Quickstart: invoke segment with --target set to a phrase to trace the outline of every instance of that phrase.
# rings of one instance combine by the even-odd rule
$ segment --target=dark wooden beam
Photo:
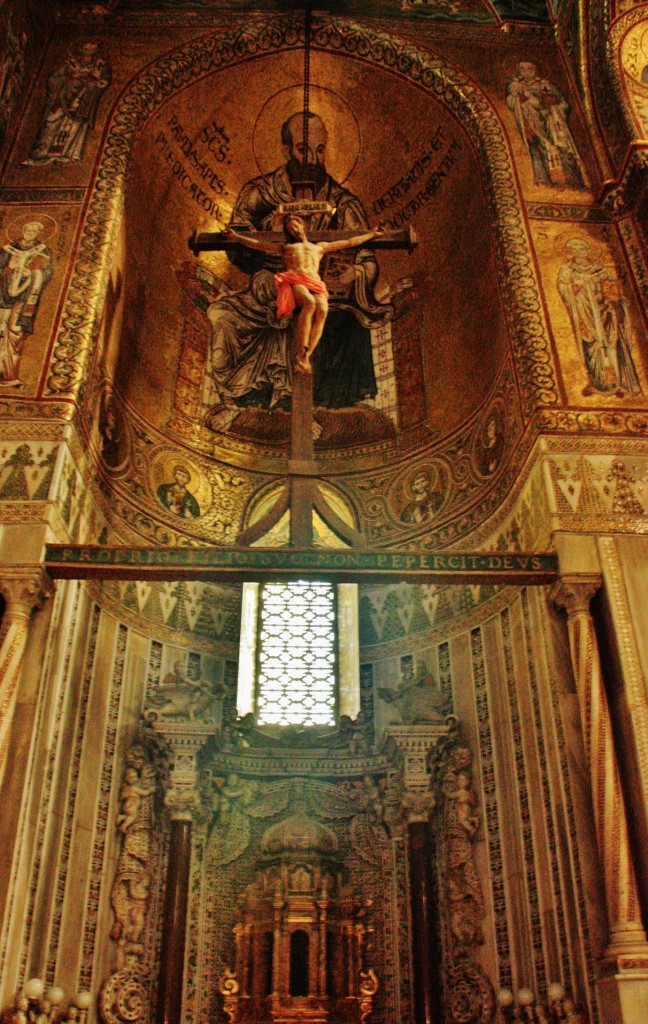
[[[439,553],[415,550],[377,552],[359,549],[263,548],[212,547],[206,548],[147,548],[70,545],[47,545],[44,565],[52,578],[148,580],[189,580],[219,582],[261,581],[276,578],[326,578],[339,582],[383,584],[398,581],[414,583],[543,585],[552,582],[558,577],[557,556],[541,553],[474,553],[450,551]]]
[[[189,248],[194,255],[198,256],[201,252],[212,251],[241,251],[241,244],[228,237],[226,232],[200,232],[194,231],[188,241]],[[365,247],[372,249],[392,249],[405,250],[410,253],[419,245],[415,230],[410,226],[401,230],[385,231],[379,236],[371,240]],[[266,242],[285,243],[286,239],[284,234],[278,231],[258,232],[246,225],[232,225],[241,233],[253,237],[257,236]],[[350,234],[349,230],[330,230],[312,231],[308,230],[308,238],[310,242],[332,241],[349,238]],[[359,227],[354,233],[359,234],[363,232]]]

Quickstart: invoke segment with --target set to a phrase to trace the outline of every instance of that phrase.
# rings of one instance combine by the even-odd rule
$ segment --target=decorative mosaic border
[[[108,699],[108,709],[100,776],[100,792],[95,814],[95,828],[90,866],[90,874],[85,905],[85,917],[78,984],[79,990],[89,990],[93,983],[93,963],[97,932],[97,926],[104,871],[104,857],[111,796],[112,792],[116,744],[128,635],[128,628],[120,622],[114,646],[112,675]]]
[[[619,101],[620,85],[616,57],[611,66],[608,56],[607,42],[610,26],[614,13],[611,0],[592,0],[588,7],[587,28],[588,33],[585,75],[585,81],[590,80],[601,137],[605,142],[608,151],[618,165],[630,140],[625,105]]]
[[[13,204],[32,205],[41,203],[72,203],[81,204],[86,196],[86,188],[49,187],[45,188],[39,188],[1,187],[0,192],[0,203]]]
[[[626,145],[636,132],[635,116],[628,102],[627,95],[623,86],[623,71],[620,58],[620,47],[623,37],[637,22],[648,21],[648,14],[643,3],[624,13],[614,20],[614,10],[609,0],[598,0],[598,5],[594,2],[590,8],[590,20],[597,14],[601,20],[601,29],[605,36],[605,63],[607,75],[613,88],[615,102],[623,116],[623,125],[628,135]]]
[[[497,794],[488,689],[484,656],[482,628],[478,627],[469,631],[480,750],[481,776],[484,797],[485,829],[489,863],[494,927],[498,959],[498,986],[513,989],[513,983],[505,881],[503,871],[500,818]]]
[[[69,773],[69,783],[67,791],[67,800],[60,854],[56,879],[51,919],[50,946],[45,970],[47,978],[56,976],[57,958],[67,879],[73,827],[79,783],[79,775],[83,740],[88,710],[90,690],[94,672],[95,656],[101,609],[94,604],[88,626],[88,640],[83,679],[79,700],[79,707],[73,755]]]
[[[643,302],[644,310],[648,310],[648,262],[644,246],[638,236],[636,224],[632,218],[621,218],[618,223],[619,233],[632,270],[633,276]]]
[[[608,223],[611,219],[608,213],[597,206],[563,206],[558,204],[538,203],[527,203],[527,210],[528,216],[533,219],[556,221],[599,223]]]
[[[510,587],[504,587],[469,612],[462,611],[460,620],[446,619],[428,631],[423,631],[385,642],[374,644],[362,643],[360,655],[363,661],[372,663],[409,654],[416,654],[426,648],[435,646],[445,641],[450,642],[455,638],[482,625],[488,619],[495,616],[505,607],[511,603],[517,591]]]
[[[585,438],[554,436],[548,435],[541,440],[543,451],[551,455],[560,456],[564,454],[597,455],[612,455],[622,457],[634,456],[648,458],[648,452],[645,442],[636,438],[598,437],[589,436]]]
[[[12,418],[10,406],[6,402],[3,410],[2,405],[4,404],[0,401],[0,439],[4,441],[20,440],[31,441],[42,441],[61,442],[67,439],[70,428],[67,423],[33,416],[34,409],[30,408],[33,418],[16,419]]]
[[[87,581],[88,593],[107,612],[137,632],[152,639],[153,641],[194,650],[201,653],[212,654],[217,657],[238,659],[238,640],[231,642],[203,636],[164,625],[147,618],[127,607],[119,600],[106,593],[105,584],[95,581]]]
[[[542,631],[533,625],[528,592],[525,587],[521,592],[522,618],[525,641],[525,650],[538,750],[539,762],[542,774],[542,793],[545,821],[548,837],[555,897],[554,904],[561,942],[561,959],[563,978],[571,980],[570,991],[576,992],[571,950],[567,930],[562,892],[560,867],[557,854],[558,844],[555,827],[555,814],[552,805],[542,714],[542,706],[533,637],[543,635]],[[577,836],[577,822],[572,799],[566,743],[562,721],[557,681],[550,673],[549,684],[553,715],[558,742],[557,747],[564,793],[566,825],[569,831],[575,895],[579,919],[579,935],[586,940],[588,935],[585,899]],[[596,970],[589,944],[585,941],[582,946],[588,985],[588,1008],[591,1024],[598,1024],[599,1019],[596,990]]]

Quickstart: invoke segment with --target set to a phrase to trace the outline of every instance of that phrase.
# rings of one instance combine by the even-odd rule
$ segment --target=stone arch
[[[648,31],[648,15],[645,5],[638,5],[621,15],[608,26],[606,42],[606,59],[607,71],[613,86],[622,114],[629,140],[648,137],[648,82],[642,82],[640,78],[642,61],[639,55],[633,53],[633,61],[629,51],[636,49],[631,45],[637,41],[637,34],[645,35]],[[648,55],[644,59],[648,65]]]
[[[145,122],[174,93],[201,78],[254,57],[299,49],[304,43],[302,19],[293,15],[271,16],[233,30],[199,37],[161,57],[136,75],[124,89],[107,126],[102,152],[93,180],[76,263],[70,279],[48,377],[46,394],[82,400],[87,364],[98,327],[123,208],[125,185],[132,148]],[[347,55],[396,75],[429,93],[455,116],[469,138],[478,162],[493,223],[500,283],[509,324],[526,419],[536,406],[558,403],[558,390],[531,254],[508,143],[494,109],[481,91],[446,60],[386,33],[344,20],[318,18],[314,24],[313,47],[320,50]]]

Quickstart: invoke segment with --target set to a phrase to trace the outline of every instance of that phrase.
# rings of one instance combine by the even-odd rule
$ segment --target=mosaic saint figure
[[[519,62],[519,75],[510,81],[507,88],[506,102],[515,119],[521,136],[531,159],[535,184],[562,188],[567,187],[579,189],[585,188],[582,162],[568,124],[569,107],[561,92],[551,83],[539,76],[536,65],[530,62]]]
[[[219,298],[207,309],[213,332],[209,368],[213,388],[220,402],[236,410],[236,406],[253,405],[272,407],[281,406],[291,394],[292,369],[289,357],[289,317],[278,312],[275,274],[283,269],[280,255],[244,251],[231,257],[234,263],[251,277],[247,289]],[[393,314],[393,307],[377,302],[374,292],[379,272],[373,251],[362,248],[347,261],[340,261],[337,276],[328,266],[324,273],[329,283],[330,309],[313,364],[315,404],[333,408],[349,407],[376,394],[370,330],[386,323]],[[280,230],[279,205],[294,201],[293,185],[305,177],[316,182],[315,199],[328,201],[335,212],[316,215],[311,219],[309,231],[332,229],[366,231],[369,223],[359,198],[332,178],[326,168],[327,129],[318,115],[310,114],[307,168],[303,168],[302,112],[292,115],[281,128],[281,139],[286,161],[273,172],[253,178],[241,188],[229,225],[240,232]]]
[[[0,147],[4,143],[9,127],[15,104],[23,83],[25,75],[25,50],[27,39],[25,32],[19,38],[13,30],[10,17],[9,19],[6,39],[5,50],[0,60]]]
[[[69,52],[65,61],[53,72],[48,81],[45,111],[27,164],[79,161],[82,157],[88,132],[94,126],[101,97],[111,81],[111,69],[109,63],[100,57],[98,44],[94,42],[85,42]]]
[[[35,221],[24,224],[20,238],[6,244],[0,248],[0,387],[22,387],[23,383],[18,376],[20,360],[26,337],[34,333],[34,324],[42,292],[52,276],[53,270],[49,248],[38,239],[44,224]]]
[[[618,281],[611,271],[592,255],[590,244],[583,238],[572,238],[565,244],[571,258],[559,268],[557,280],[558,290],[568,310],[588,377],[588,383],[582,393],[586,396],[613,392],[620,398],[627,393],[638,394],[641,390],[631,351],[631,328],[627,304],[620,292]]]
[[[201,514],[198,502],[188,489],[188,485],[191,479],[191,473],[182,465],[176,465],[173,471],[174,481],[162,483],[157,490],[158,499],[170,512],[181,518],[198,518]]]
[[[496,415],[492,414],[487,418],[485,434],[481,441],[481,448],[479,454],[479,464],[480,472],[485,476],[490,475],[496,471],[501,461],[504,449],[504,436]]]
[[[400,516],[401,521],[408,524],[418,524],[429,521],[442,505],[444,497],[443,490],[431,490],[431,482],[426,471],[420,469],[412,478],[410,482],[410,488],[412,500],[405,505],[401,511]]]

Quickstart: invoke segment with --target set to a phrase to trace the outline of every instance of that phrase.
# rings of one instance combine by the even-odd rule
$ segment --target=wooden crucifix
[[[287,482],[276,502],[266,515],[238,536],[238,543],[245,546],[254,543],[280,521],[286,511],[290,511],[290,544],[294,547],[311,547],[313,543],[313,512],[317,511],[326,524],[343,540],[354,546],[362,545],[362,537],[339,518],[325,498],[318,479],[314,453],[313,385],[311,367],[311,355],[321,336],[328,310],[327,289],[319,274],[320,261],[326,252],[359,247],[371,241],[371,248],[397,248],[412,252],[418,243],[412,228],[402,231],[309,231],[310,218],[321,215],[332,217],[336,212],[334,203],[318,193],[318,172],[324,172],[323,155],[326,142],[325,124],[310,111],[310,67],[312,27],[312,0],[305,0],[303,110],[288,120],[281,131],[284,144],[284,128],[288,133],[293,166],[290,182],[291,200],[267,205],[284,218],[284,232],[257,231],[243,235],[232,229],[215,233],[193,233],[188,245],[195,256],[204,251],[240,251],[242,247],[283,258],[283,272],[275,275],[278,315],[296,310],[291,333],[290,357],[294,371],[292,385],[291,446]],[[301,122],[301,154],[294,141],[292,123]],[[311,121],[318,124],[311,140]]]
[[[286,486],[269,512],[253,525],[239,534],[238,544],[252,544],[278,523],[286,511],[290,511],[290,542],[293,547],[310,547],[313,543],[313,510],[343,540],[355,546],[362,544],[362,537],[339,518],[326,500],[319,484],[314,456],[313,423],[313,393],[311,357],[321,335],[328,310],[326,287],[319,274],[320,262],[326,253],[369,245],[373,248],[404,249],[411,253],[418,243],[412,227],[399,231],[384,231],[377,229],[360,233],[340,230],[307,231],[304,221],[314,215],[324,212],[332,215],[335,211],[321,202],[299,199],[279,211],[285,216],[285,232],[254,231],[244,235],[233,229],[211,233],[194,233],[188,243],[195,256],[204,251],[240,251],[242,247],[282,258],[283,270],[274,276],[277,289],[277,310],[280,315],[294,312],[291,340],[291,356],[294,370],[292,392],[291,445]]]

